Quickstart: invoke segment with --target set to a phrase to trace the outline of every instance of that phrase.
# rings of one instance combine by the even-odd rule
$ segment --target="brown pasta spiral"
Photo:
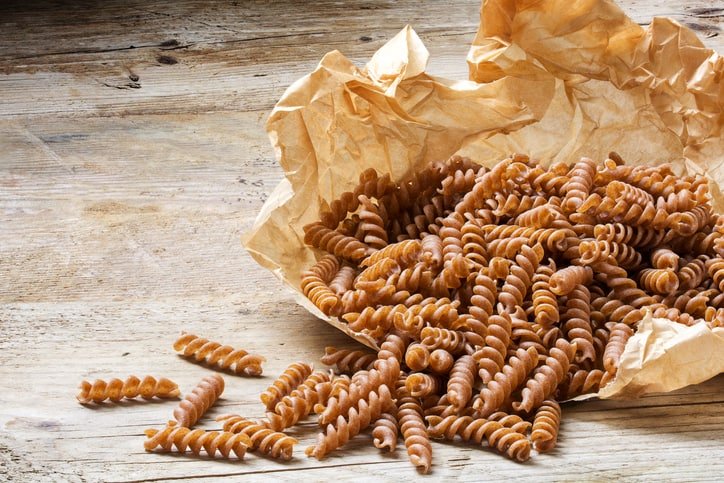
[[[488,334],[485,339],[485,345],[474,352],[472,356],[477,363],[480,376],[484,383],[488,383],[494,376],[504,366],[512,331],[512,323],[510,314],[506,313],[491,316],[488,321]]]
[[[330,253],[340,258],[353,262],[360,262],[374,250],[371,247],[353,237],[345,235],[335,230],[330,229],[326,227],[321,223],[314,223],[304,227],[304,242],[310,245]]]
[[[321,359],[322,363],[329,366],[335,366],[339,372],[347,374],[353,374],[359,371],[371,369],[373,364],[376,359],[376,354],[359,350],[353,350],[339,349],[329,346],[325,348],[325,354]]]
[[[370,307],[365,307],[361,313],[353,312],[346,313],[343,317],[348,323],[351,329],[358,332],[367,331],[375,336],[384,334],[391,328],[398,313],[404,315],[407,311],[408,307],[402,304],[395,305],[384,305],[376,308]]]
[[[438,374],[448,374],[454,363],[454,357],[448,352],[443,349],[436,349],[430,353],[429,362],[429,367],[432,372]]]
[[[532,427],[532,423],[524,420],[519,416],[506,413],[501,411],[498,411],[484,418],[490,421],[494,421],[498,422],[503,426],[522,434],[527,434]]]
[[[621,323],[616,323],[610,330],[610,335],[603,354],[603,365],[606,371],[611,375],[615,375],[617,371],[620,358],[623,353],[626,344],[629,338],[633,335],[633,331],[628,325]]]
[[[223,378],[218,374],[213,374],[203,378],[191,392],[185,396],[173,413],[174,417],[180,426],[189,428],[193,426],[217,400],[223,392],[225,384]]]
[[[281,399],[290,393],[303,382],[312,373],[312,366],[304,362],[295,362],[290,365],[265,391],[260,394],[260,398],[262,402],[268,410],[272,410]]]
[[[432,461],[432,449],[423,417],[423,411],[418,399],[412,396],[406,388],[405,378],[401,377],[397,382],[396,387],[396,394],[398,410],[397,415],[400,432],[403,438],[408,454],[411,463],[419,469],[424,474],[428,473],[431,467]]]
[[[596,165],[590,158],[582,158],[573,168],[569,173],[569,181],[562,185],[560,189],[561,194],[565,195],[563,206],[567,211],[575,211],[583,202],[588,196],[592,188],[596,171]]]
[[[160,446],[165,451],[171,451],[174,447],[180,453],[184,453],[188,450],[195,455],[200,455],[203,449],[211,457],[217,457],[217,452],[224,458],[230,458],[232,453],[239,459],[243,459],[247,449],[252,443],[246,434],[237,434],[229,432],[207,431],[196,429],[192,430],[186,427],[177,426],[175,421],[169,421],[166,427],[160,430],[154,429],[148,429],[144,432],[148,439],[144,442],[144,446],[147,451],[151,451]]]
[[[540,261],[544,254],[544,250],[540,244],[536,244],[531,247],[527,245],[522,246],[520,252],[515,258],[515,262],[510,269],[510,274],[506,278],[505,282],[498,295],[498,299],[505,307],[509,312],[513,312],[515,307],[522,305],[528,290],[531,286],[533,277]]]
[[[293,455],[293,446],[299,442],[295,439],[280,432],[275,432],[256,422],[235,414],[226,414],[216,418],[217,421],[222,422],[224,431],[236,434],[246,435],[249,439],[249,450],[256,450],[263,454],[282,460],[290,460]]]
[[[181,337],[175,341],[173,348],[183,356],[208,365],[231,371],[238,375],[258,376],[263,372],[261,364],[267,359],[259,355],[251,354],[244,350],[221,344],[189,333],[182,333]]]
[[[479,412],[482,417],[487,417],[499,410],[510,397],[513,392],[524,383],[527,376],[538,365],[538,353],[535,348],[531,347],[527,349],[518,349],[513,356],[509,358],[508,362],[481,391],[473,406]]]
[[[142,380],[132,375],[123,381],[115,377],[107,381],[98,379],[91,383],[83,379],[79,386],[80,390],[76,397],[81,404],[87,404],[91,402],[98,403],[108,400],[118,402],[124,398],[131,399],[140,396],[144,399],[161,398],[175,398],[179,396],[180,392],[176,383],[164,377],[157,379],[151,376],[145,376]]]
[[[590,267],[576,266],[569,266],[555,272],[550,278],[549,282],[550,290],[555,294],[560,296],[569,294],[576,286],[589,284],[593,277],[593,272]]]
[[[430,362],[430,350],[425,346],[418,343],[408,345],[405,356],[405,364],[413,371],[421,371],[427,368]]]
[[[324,405],[328,399],[332,388],[329,374],[324,372],[317,371],[306,378],[304,382],[291,392],[288,396],[284,396],[279,403],[276,404],[272,412],[267,412],[268,426],[275,431],[282,431],[287,428],[292,426],[304,417],[312,413],[315,405],[319,404]]]
[[[548,452],[555,448],[557,441],[561,418],[561,410],[560,406],[555,400],[547,399],[542,404],[536,412],[532,428],[531,439],[533,446],[539,453]]]
[[[709,258],[705,256],[701,256],[687,261],[681,268],[677,274],[679,278],[679,288],[682,290],[688,290],[699,286],[703,282],[706,275],[706,269],[705,262]]]
[[[716,257],[706,261],[706,267],[715,287],[721,292],[724,292],[724,258],[720,257]]]
[[[661,248],[654,251],[651,255],[651,263],[653,268],[665,270],[675,270],[678,268],[680,259],[679,255],[667,248]]]
[[[397,243],[391,244],[376,252],[370,255],[358,264],[362,267],[368,267],[386,258],[392,259],[401,266],[406,266],[413,262],[418,260],[422,252],[422,243],[418,240],[407,240]]]
[[[552,395],[557,387],[565,378],[572,360],[576,352],[576,346],[563,339],[559,339],[555,347],[550,350],[550,354],[543,365],[534,371],[533,376],[526,384],[522,391],[522,400],[519,402],[513,402],[512,406],[514,410],[528,412],[540,406],[546,398]]]
[[[596,357],[596,352],[593,343],[593,332],[590,319],[590,293],[587,287],[583,285],[579,285],[574,289],[568,295],[564,311],[562,315],[563,322],[562,327],[563,331],[570,342],[576,344],[578,353],[575,360],[579,362],[586,360],[594,361]]]
[[[356,407],[351,407],[345,416],[341,415],[337,418],[335,425],[331,424],[327,425],[325,432],[319,434],[316,445],[308,447],[305,452],[308,456],[312,456],[320,460],[330,452],[338,448],[365,429],[374,421],[378,419],[382,413],[391,409],[394,403],[387,385],[381,385],[378,390],[370,393],[367,399],[361,399]]]
[[[576,366],[572,365],[566,377],[559,390],[559,397],[566,399],[576,397],[580,395],[594,393],[598,391],[608,383],[610,379],[610,375],[608,373],[598,369],[589,370],[581,369]]]
[[[421,344],[431,351],[438,349],[442,349],[454,355],[458,355],[464,353],[467,339],[463,332],[441,328],[429,327],[424,327],[420,334],[421,340]]]
[[[356,271],[354,267],[348,266],[342,266],[329,284],[329,288],[339,296],[343,295],[344,293],[353,288],[354,279],[356,275]]]
[[[369,246],[378,250],[387,246],[388,242],[387,232],[385,228],[386,224],[387,214],[384,205],[378,205],[372,202],[370,198],[364,195],[359,195],[358,199],[361,206],[359,213],[360,220],[359,229],[361,233],[360,239]]]
[[[679,287],[679,280],[673,269],[645,269],[640,272],[639,284],[646,290],[653,293],[665,295],[675,293]]]
[[[301,274],[301,290],[308,299],[324,313],[328,315],[337,315],[342,309],[340,297],[332,290],[328,284],[332,281],[335,275],[339,270],[339,262],[336,256],[332,255],[325,255],[311,268]]]
[[[477,365],[472,356],[465,355],[458,358],[454,364],[450,374],[450,378],[447,387],[447,397],[451,404],[459,409],[464,407],[472,397],[473,385],[475,378]]]
[[[532,299],[535,317],[535,322],[543,327],[549,328],[554,324],[560,321],[560,316],[559,309],[556,297],[550,289],[550,278],[555,271],[555,265],[553,261],[548,265],[539,265],[532,280]]]
[[[473,441],[480,444],[485,440],[493,448],[512,459],[520,462],[529,460],[531,445],[524,435],[510,428],[505,427],[499,422],[479,418],[475,419],[469,416],[458,416],[452,415],[444,418],[437,416],[427,416],[428,426],[428,432],[432,438],[443,438],[451,440],[458,434],[463,441]]]
[[[430,374],[418,372],[407,375],[406,382],[407,391],[414,397],[423,397],[438,393],[441,388],[444,387],[444,383],[440,377]]]
[[[386,449],[391,452],[396,449],[398,436],[398,422],[396,416],[389,412],[381,414],[379,418],[374,423],[374,427],[372,433],[374,447],[381,449]]]

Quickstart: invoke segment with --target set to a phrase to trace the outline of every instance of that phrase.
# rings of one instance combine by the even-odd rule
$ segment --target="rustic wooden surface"
[[[152,374],[172,377],[187,391],[208,370],[177,358],[169,346],[181,329],[188,330],[267,354],[266,377],[252,380],[227,376],[227,391],[209,416],[231,411],[261,417],[257,395],[286,364],[295,360],[317,360],[325,344],[352,345],[343,335],[301,310],[278,280],[255,264],[238,242],[280,177],[262,122],[287,85],[313,68],[323,53],[336,48],[361,63],[408,22],[414,26],[432,53],[430,72],[457,79],[466,77],[464,55],[477,27],[478,1],[430,1],[423,6],[413,1],[287,2],[119,1],[105,2],[51,2],[0,6],[0,407],[0,479],[23,481],[154,481],[246,475],[286,480],[371,478],[410,481],[419,478],[400,449],[394,455],[379,454],[366,435],[356,438],[346,449],[321,462],[302,456],[317,430],[311,419],[297,430],[302,440],[294,461],[282,464],[252,455],[242,463],[144,453],[142,430],[165,422],[176,403],[130,403],[87,409],[74,402],[76,384],[83,378]],[[566,405],[560,445],[555,452],[518,465],[483,449],[457,444],[436,444],[433,478],[563,480],[630,478],[637,480],[705,480],[724,475],[724,376],[669,394],[622,402],[600,401]],[[641,0],[622,2],[625,10],[643,25],[655,15],[668,15],[697,30],[708,46],[723,50],[724,1]],[[208,417],[201,427],[216,426]]]

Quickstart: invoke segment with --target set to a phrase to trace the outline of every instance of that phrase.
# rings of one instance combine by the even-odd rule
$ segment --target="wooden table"
[[[477,0],[428,2],[423,8],[413,1],[289,2],[114,1],[96,5],[55,3],[0,7],[0,420],[0,480],[152,481],[244,475],[277,479],[418,479],[403,450],[381,455],[365,434],[322,462],[302,456],[318,429],[311,419],[292,432],[302,439],[293,462],[281,463],[253,456],[240,463],[144,452],[142,430],[162,424],[170,415],[175,402],[131,403],[88,409],[74,401],[80,379],[133,374],[165,375],[178,381],[185,392],[209,370],[177,358],[170,345],[182,328],[266,354],[266,377],[258,379],[228,378],[225,396],[200,427],[214,428],[213,417],[229,410],[254,417],[263,415],[257,395],[290,361],[317,360],[326,344],[353,346],[354,342],[302,310],[279,281],[252,261],[238,241],[281,176],[263,127],[264,119],[287,85],[311,70],[325,52],[337,48],[360,64],[407,23],[414,26],[432,53],[430,72],[452,78],[466,78],[465,53],[477,27]],[[433,478],[605,480],[626,477],[643,480],[712,479],[724,475],[724,376],[674,393],[623,402],[601,401],[567,405],[559,450],[521,465],[477,447],[436,443]],[[724,50],[720,21],[724,12],[723,0],[640,0],[623,3],[626,11],[644,25],[656,14],[671,16],[697,30],[708,46]]]

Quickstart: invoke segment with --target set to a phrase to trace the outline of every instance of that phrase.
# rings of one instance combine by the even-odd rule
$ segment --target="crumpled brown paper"
[[[704,47],[692,31],[667,18],[656,18],[646,30],[632,21],[612,2],[604,0],[485,0],[481,13],[481,24],[467,58],[471,80],[448,80],[424,73],[429,54],[415,32],[407,26],[376,53],[364,68],[358,68],[338,51],[327,53],[315,70],[289,87],[270,115],[266,128],[286,176],[265,204],[244,244],[253,257],[294,289],[299,302],[311,312],[368,345],[375,346],[371,339],[350,332],[346,324],[321,314],[299,291],[300,273],[315,261],[314,252],[303,244],[302,226],[317,219],[321,207],[354,187],[361,172],[371,167],[399,179],[422,167],[455,154],[466,155],[489,166],[513,152],[526,153],[547,163],[558,161],[572,162],[584,155],[601,160],[613,149],[631,164],[657,164],[669,162],[682,171],[708,175],[718,210],[724,207],[719,186],[724,186],[723,93],[724,62],[718,54]],[[688,328],[664,319],[646,319],[627,345],[616,380],[599,393],[601,397],[635,396],[650,392],[669,391],[705,380],[724,371],[724,329],[709,330],[701,324]],[[711,352],[701,358],[702,347]]]

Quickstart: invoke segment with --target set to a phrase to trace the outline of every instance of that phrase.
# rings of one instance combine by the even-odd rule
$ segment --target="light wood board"
[[[176,357],[170,343],[184,329],[267,355],[264,378],[226,377],[227,392],[200,427],[214,428],[213,416],[231,411],[254,417],[263,415],[257,396],[289,362],[318,359],[327,344],[354,346],[345,336],[302,310],[273,275],[257,266],[240,246],[241,237],[282,175],[262,128],[267,113],[289,84],[312,69],[324,53],[337,48],[360,64],[407,23],[413,25],[431,52],[430,72],[452,78],[466,78],[465,54],[478,24],[478,1],[236,2],[107,1],[0,5],[0,398],[0,478],[15,481],[160,481],[244,475],[279,480],[373,479],[411,481],[421,478],[406,460],[404,448],[389,456],[372,447],[370,435],[363,435],[321,463],[302,455],[318,429],[311,419],[294,431],[302,440],[294,460],[285,464],[250,455],[243,463],[145,453],[142,431],[167,421],[176,403],[128,403],[88,410],[75,402],[76,385],[84,378],[153,374],[171,377],[187,392],[209,370]],[[459,444],[434,444],[435,464],[430,479],[497,480],[711,480],[724,474],[724,376],[669,394],[622,402],[598,401],[566,405],[558,450],[517,465],[485,449]],[[723,51],[724,1],[641,0],[622,2],[624,9],[643,25],[655,15],[670,16],[696,29],[709,46]]]

